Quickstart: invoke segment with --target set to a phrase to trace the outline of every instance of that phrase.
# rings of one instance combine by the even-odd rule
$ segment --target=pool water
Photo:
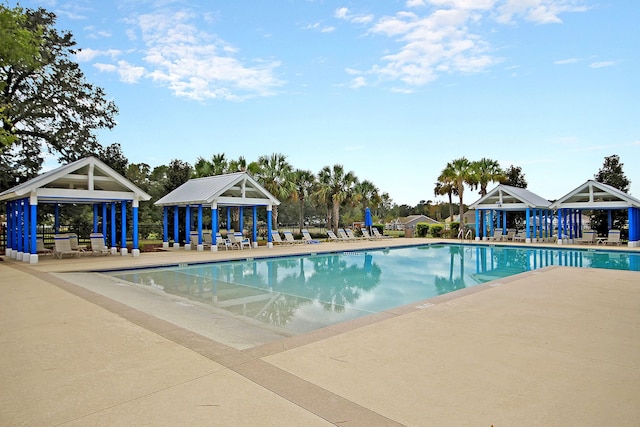
[[[106,273],[119,280],[161,289],[165,292],[209,304],[239,316],[245,316],[274,327],[282,328],[293,333],[305,332],[352,319],[523,272],[552,265],[640,271],[640,253],[609,251],[577,250],[469,245],[449,245],[435,244],[400,248],[235,261],[114,272]]]

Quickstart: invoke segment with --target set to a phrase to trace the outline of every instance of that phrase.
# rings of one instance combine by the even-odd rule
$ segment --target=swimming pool
[[[640,271],[640,254],[628,252],[449,244],[435,244],[400,248],[256,259],[154,268],[105,273],[118,280],[153,287],[164,292],[208,304],[226,311],[295,333],[305,332],[352,319],[523,272],[553,265]]]

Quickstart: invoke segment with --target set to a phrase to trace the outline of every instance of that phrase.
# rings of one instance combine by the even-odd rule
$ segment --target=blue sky
[[[229,159],[244,156],[249,162],[264,154],[283,152],[294,167],[318,172],[324,165],[342,164],[362,179],[369,179],[397,203],[417,204],[421,200],[434,200],[433,184],[448,161],[463,156],[475,161],[485,156],[499,161],[502,167],[521,166],[532,191],[549,199],[558,198],[594,176],[608,155],[619,154],[634,197],[640,197],[640,25],[640,2],[633,0],[442,0],[368,1],[296,0],[280,1],[110,0],[100,1],[22,0],[22,7],[43,7],[58,14],[58,28],[71,30],[82,51],[76,57],[89,81],[104,88],[120,109],[115,130],[99,132],[101,144],[120,143],[130,162],[157,166],[178,159],[194,164],[197,158],[224,152]],[[464,201],[472,203],[478,194],[467,189]]]

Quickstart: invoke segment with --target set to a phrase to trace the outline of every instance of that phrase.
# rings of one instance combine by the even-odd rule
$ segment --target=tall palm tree
[[[325,166],[318,174],[319,187],[316,194],[317,199],[327,203],[331,202],[332,208],[332,230],[337,233],[339,224],[340,205],[353,196],[354,189],[358,181],[354,173],[351,171],[345,173],[344,166],[337,164],[332,167]]]
[[[440,176],[444,178],[445,182],[450,182],[452,186],[456,189],[459,199],[460,229],[464,228],[464,212],[463,197],[465,184],[474,185],[475,179],[471,162],[464,157],[450,161],[442,172]]]
[[[446,176],[444,176],[444,170],[438,178],[438,182],[436,182],[434,189],[434,196],[444,195],[448,195],[449,205],[449,217],[453,222],[453,204],[452,197],[455,191],[456,191],[452,184]]]
[[[212,175],[220,175],[224,174],[228,172],[228,162],[224,153],[220,153],[212,156],[211,163],[213,171]]]
[[[257,172],[257,178],[263,187],[278,199],[288,199],[296,190],[292,175],[293,169],[290,163],[286,159],[285,155],[278,153],[274,153],[268,156],[261,156],[258,160],[259,169]],[[278,226],[278,208],[276,204],[272,207],[273,223],[276,230]]]
[[[211,176],[213,175],[213,166],[211,162],[202,157],[198,157],[194,165],[193,178],[199,178]]]
[[[506,175],[496,160],[486,158],[482,158],[481,160],[472,162],[472,167],[475,177],[475,182],[480,185],[480,196],[482,197],[487,194],[487,186],[489,182],[501,182],[507,179]]]
[[[357,196],[362,202],[364,208],[369,207],[370,204],[376,206],[380,203],[380,199],[379,190],[371,181],[367,180],[363,180],[357,184],[355,188],[355,192]]]
[[[292,176],[296,188],[294,194],[294,199],[298,200],[300,204],[299,215],[299,227],[301,233],[304,226],[304,205],[305,201],[310,194],[315,184],[315,175],[311,171],[296,169]]]

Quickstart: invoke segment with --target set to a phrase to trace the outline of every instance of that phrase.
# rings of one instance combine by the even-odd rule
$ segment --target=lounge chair
[[[374,237],[379,239],[386,238],[391,238],[391,236],[386,236],[380,233],[376,226],[371,228]]]
[[[587,230],[589,231],[583,231],[582,236],[581,238],[576,240],[577,243],[584,244],[595,244],[596,242],[596,232],[592,230]]]
[[[362,237],[356,237],[352,229],[346,229],[344,230],[349,239],[354,240],[360,240],[364,238]]]
[[[345,230],[343,229],[338,229],[338,233],[339,237],[342,241],[348,241],[355,240],[355,236],[354,238],[349,237]]]
[[[73,233],[68,234],[68,235],[71,247],[72,250],[76,250],[80,252],[85,252],[87,248],[87,245],[79,245],[78,242],[78,236]]]
[[[304,241],[307,244],[317,244],[321,242],[318,240],[313,239],[307,229],[302,229],[302,233]]]
[[[612,245],[619,245],[621,244],[620,237],[620,230],[610,230],[609,229],[607,239],[603,242],[607,245],[611,244]]]
[[[210,232],[203,232],[203,238],[202,236],[203,242],[203,248],[211,248],[212,244],[212,236]]]
[[[251,243],[249,238],[248,237],[244,237],[242,232],[235,232],[229,237],[233,236],[233,238],[238,245],[239,245],[240,249],[244,249],[245,246],[251,249]]]
[[[101,233],[90,233],[91,250],[93,255],[106,255],[110,254],[110,250],[105,244],[104,235]]]
[[[67,235],[57,235],[53,237],[55,246],[54,251],[54,255],[60,259],[65,255],[80,256],[80,250],[75,250],[71,248],[70,237]]]
[[[363,234],[363,238],[369,240],[373,240],[376,238],[372,236],[371,236],[366,228],[361,228],[361,233]]]
[[[327,234],[330,241],[341,242],[346,240],[340,237],[336,236],[336,234],[331,230],[327,230]]]
[[[515,236],[516,236],[516,230],[514,229],[508,229],[506,234],[503,235],[501,240],[504,241],[513,241]]]
[[[285,241],[290,244],[300,244],[305,243],[301,240],[295,240],[295,239],[291,231],[283,231],[283,234],[285,238]]]
[[[222,237],[221,233],[217,232],[219,233],[216,233],[216,246],[219,247],[224,247],[226,251],[227,250],[232,247],[232,246],[231,242],[227,239]]]
[[[503,232],[503,228],[495,228],[493,231],[493,235],[489,236],[488,235],[488,240],[494,241],[500,241],[502,240]]]
[[[52,250],[48,248],[45,247],[43,238],[37,238],[36,243],[36,252],[37,254],[48,255],[52,255]]]
[[[283,241],[281,237],[279,232],[276,230],[272,230],[271,234],[272,236],[272,243],[280,245],[288,244],[288,242]]]

